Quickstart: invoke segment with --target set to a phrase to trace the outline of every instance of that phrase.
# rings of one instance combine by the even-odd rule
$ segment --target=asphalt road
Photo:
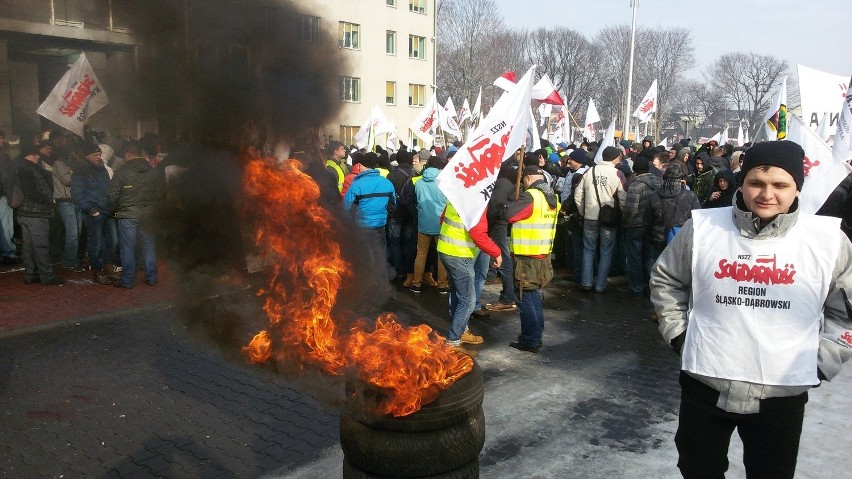
[[[0,338],[0,475],[11,478],[262,477],[311,478],[340,477],[342,455],[338,442],[337,402],[342,394],[341,381],[314,375],[288,379],[267,369],[244,364],[237,349],[252,329],[243,324],[235,328],[232,317],[263,319],[252,290],[244,290],[194,309],[162,307],[104,316],[95,321]],[[568,281],[557,280],[545,295],[546,330],[541,354],[526,353],[507,347],[519,332],[517,313],[494,313],[491,319],[471,321],[471,329],[486,338],[486,344],[476,347],[485,378],[486,443],[479,458],[481,478],[540,478],[679,477],[673,441],[679,399],[678,360],[650,322],[651,303],[623,299],[623,286],[612,286],[605,295],[580,294]],[[813,391],[806,416],[798,478],[849,478],[841,452],[852,446],[844,425],[852,409],[850,374],[846,370],[838,380]],[[396,311],[403,322],[426,322],[442,332],[446,327],[446,297],[426,288],[421,295],[396,290],[382,309]],[[745,477],[738,459],[742,448],[733,440],[730,477]],[[483,301],[496,300],[498,286],[487,286]]]

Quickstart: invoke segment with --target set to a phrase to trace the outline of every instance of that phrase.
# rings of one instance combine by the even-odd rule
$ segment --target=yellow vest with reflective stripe
[[[328,159],[325,165],[334,169],[336,173],[337,177],[337,184],[339,192],[342,192],[342,188],[344,183],[345,175],[343,170],[337,161],[333,159]]]
[[[533,212],[529,218],[513,223],[511,231],[511,249],[513,254],[521,256],[549,255],[553,246],[553,240],[555,236],[555,227],[560,206],[558,202],[556,208],[550,209],[543,192],[533,188],[526,190],[533,198]]]
[[[418,175],[411,178],[411,181],[413,185],[414,185],[423,178],[422,175]]]
[[[437,251],[452,256],[466,258],[473,258],[478,255],[479,249],[474,242],[465,228],[457,211],[449,202],[447,204],[437,243]]]
[[[388,176],[389,172],[389,170],[382,168],[376,167],[378,168],[374,168],[379,171],[379,173],[381,176],[386,178]]]

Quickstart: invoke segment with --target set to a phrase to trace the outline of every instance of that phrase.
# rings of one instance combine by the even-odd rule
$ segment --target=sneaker
[[[539,353],[539,348],[520,342],[512,342],[508,345],[511,347],[519,350],[534,353]]]
[[[499,312],[506,311],[513,311],[517,309],[517,305],[514,303],[503,303],[499,301],[495,303],[489,303],[485,305],[486,310],[491,311]]]
[[[112,268],[112,273],[117,274],[117,273],[121,273],[123,269],[122,267],[117,265],[113,265]]]
[[[100,285],[109,285],[113,284],[113,280],[112,280],[105,274],[104,274],[102,270],[94,271],[93,278],[93,282]]]
[[[45,281],[42,281],[41,284],[45,286],[60,285],[64,284],[66,282],[64,279],[55,276],[49,280]]]
[[[411,292],[416,293],[420,293],[422,292],[422,288],[420,285],[412,284],[410,288],[409,288]]]
[[[476,358],[478,354],[478,352],[476,351],[467,349],[460,345],[456,346],[451,346],[451,350],[458,352],[458,353],[466,355],[472,358]]]
[[[483,309],[479,309],[474,311],[471,315],[471,318],[482,319],[490,319],[491,315],[487,310]]]
[[[585,286],[581,285],[580,287],[580,291],[587,293],[592,292],[593,290],[591,286]]]
[[[440,294],[449,294],[449,288],[447,287],[439,287],[437,291]]]
[[[154,286],[157,284],[157,280],[145,280],[145,283],[149,286]]]
[[[460,338],[460,341],[463,343],[478,345],[484,343],[484,339],[482,336],[474,335],[468,330],[463,333]]]

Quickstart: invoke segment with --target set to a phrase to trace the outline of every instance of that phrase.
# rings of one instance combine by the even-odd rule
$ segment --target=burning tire
[[[425,405],[415,413],[404,417],[380,416],[366,416],[357,412],[364,409],[364,405],[350,396],[340,420],[340,440],[344,455],[343,478],[381,478],[385,477],[461,479],[478,477],[478,456],[484,444],[485,436],[485,422],[482,406],[484,391],[482,370],[475,362],[473,369],[440,394],[437,399]]]
[[[425,405],[416,413],[404,417],[378,416],[358,417],[356,412],[358,408],[357,401],[351,399],[347,405],[347,410],[344,414],[375,429],[404,432],[423,432],[441,429],[457,424],[470,418],[481,406],[484,395],[483,373],[478,364],[474,363],[473,369],[454,383],[440,394],[437,399]]]
[[[340,431],[340,438],[346,461],[357,470],[381,476],[414,478],[429,477],[449,473],[475,462],[484,444],[485,434],[485,424],[484,415],[480,406],[475,414],[468,419],[455,425],[442,429],[423,432],[403,432],[374,429],[351,419],[341,416]]]

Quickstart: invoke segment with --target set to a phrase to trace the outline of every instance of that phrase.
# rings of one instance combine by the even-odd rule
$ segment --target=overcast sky
[[[652,28],[677,26],[690,29],[695,49],[695,66],[686,74],[690,77],[701,78],[701,72],[723,54],[738,51],[768,54],[788,60],[791,75],[795,76],[796,63],[837,75],[852,76],[852,28],[849,21],[852,16],[852,0],[641,0],[637,13],[637,26]],[[632,20],[631,0],[495,0],[506,24],[531,29],[561,25],[577,31],[592,39],[603,26],[622,24],[630,25]],[[637,45],[637,54],[641,54],[641,45]]]

